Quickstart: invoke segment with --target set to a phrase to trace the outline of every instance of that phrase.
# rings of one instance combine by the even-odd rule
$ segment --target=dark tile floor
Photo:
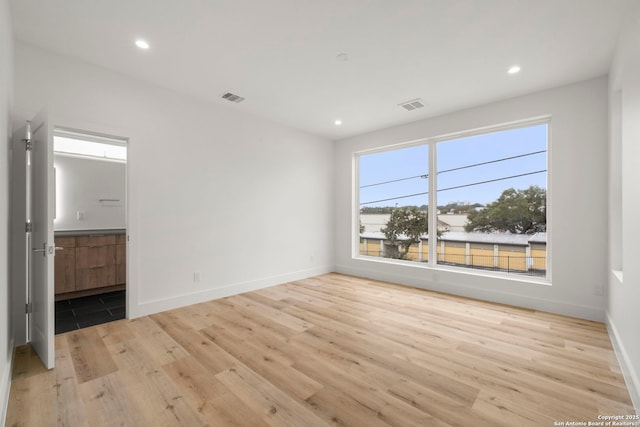
[[[58,334],[125,318],[125,290],[96,295],[55,302],[55,333]]]

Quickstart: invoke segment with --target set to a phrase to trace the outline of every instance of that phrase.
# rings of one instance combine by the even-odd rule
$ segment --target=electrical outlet
[[[193,282],[199,282],[201,281],[201,277],[200,272],[194,272],[193,275]]]
[[[597,296],[604,296],[604,288],[602,285],[598,285],[594,287],[594,295]]]

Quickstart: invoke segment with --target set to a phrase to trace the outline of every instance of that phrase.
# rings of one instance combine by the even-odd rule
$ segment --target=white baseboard
[[[2,406],[0,410],[0,417],[1,425],[6,425],[6,417],[10,394],[12,372],[13,368],[14,352],[14,339],[11,339],[8,348],[11,352],[9,362],[5,367],[5,369],[0,380],[0,398],[2,399],[0,403]]]
[[[610,338],[616,355],[632,401],[637,415],[640,415],[640,378],[631,363],[628,354],[615,326],[607,311],[606,318],[607,316],[606,323]]]
[[[329,273],[333,271],[332,266],[324,266],[310,269],[243,282],[230,284],[223,286],[205,290],[199,292],[180,295],[140,303],[134,309],[136,313],[129,313],[129,318],[139,317],[190,305],[248,292],[293,281],[315,276]]]
[[[484,288],[466,286],[451,281],[445,282],[441,280],[437,284],[432,282],[421,282],[416,280],[416,276],[406,276],[395,273],[386,273],[378,271],[372,272],[368,270],[347,266],[335,265],[335,272],[394,283],[466,297],[531,309],[601,322],[606,321],[603,308],[585,306],[560,302],[518,294],[497,291]]]

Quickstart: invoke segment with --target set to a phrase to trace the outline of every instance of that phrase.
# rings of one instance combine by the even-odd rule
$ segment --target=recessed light
[[[135,44],[138,48],[143,49],[149,49],[150,45],[145,40],[139,39],[135,41]]]
[[[521,67],[517,65],[514,65],[510,67],[508,71],[508,74],[516,74],[521,71]]]
[[[334,122],[334,125],[338,126],[342,125],[342,120],[338,119],[337,118]]]

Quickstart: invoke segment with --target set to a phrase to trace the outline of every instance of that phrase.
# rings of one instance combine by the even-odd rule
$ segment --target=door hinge
[[[33,310],[33,306],[32,303],[26,303],[25,306],[25,313],[28,314],[32,314]]]
[[[25,225],[25,232],[30,233],[28,232],[33,232],[33,223],[29,222],[26,222]]]
[[[26,123],[26,131],[25,138],[21,140],[25,143],[25,147],[26,151],[32,151],[33,146],[33,142],[31,128],[31,121],[27,120]]]

